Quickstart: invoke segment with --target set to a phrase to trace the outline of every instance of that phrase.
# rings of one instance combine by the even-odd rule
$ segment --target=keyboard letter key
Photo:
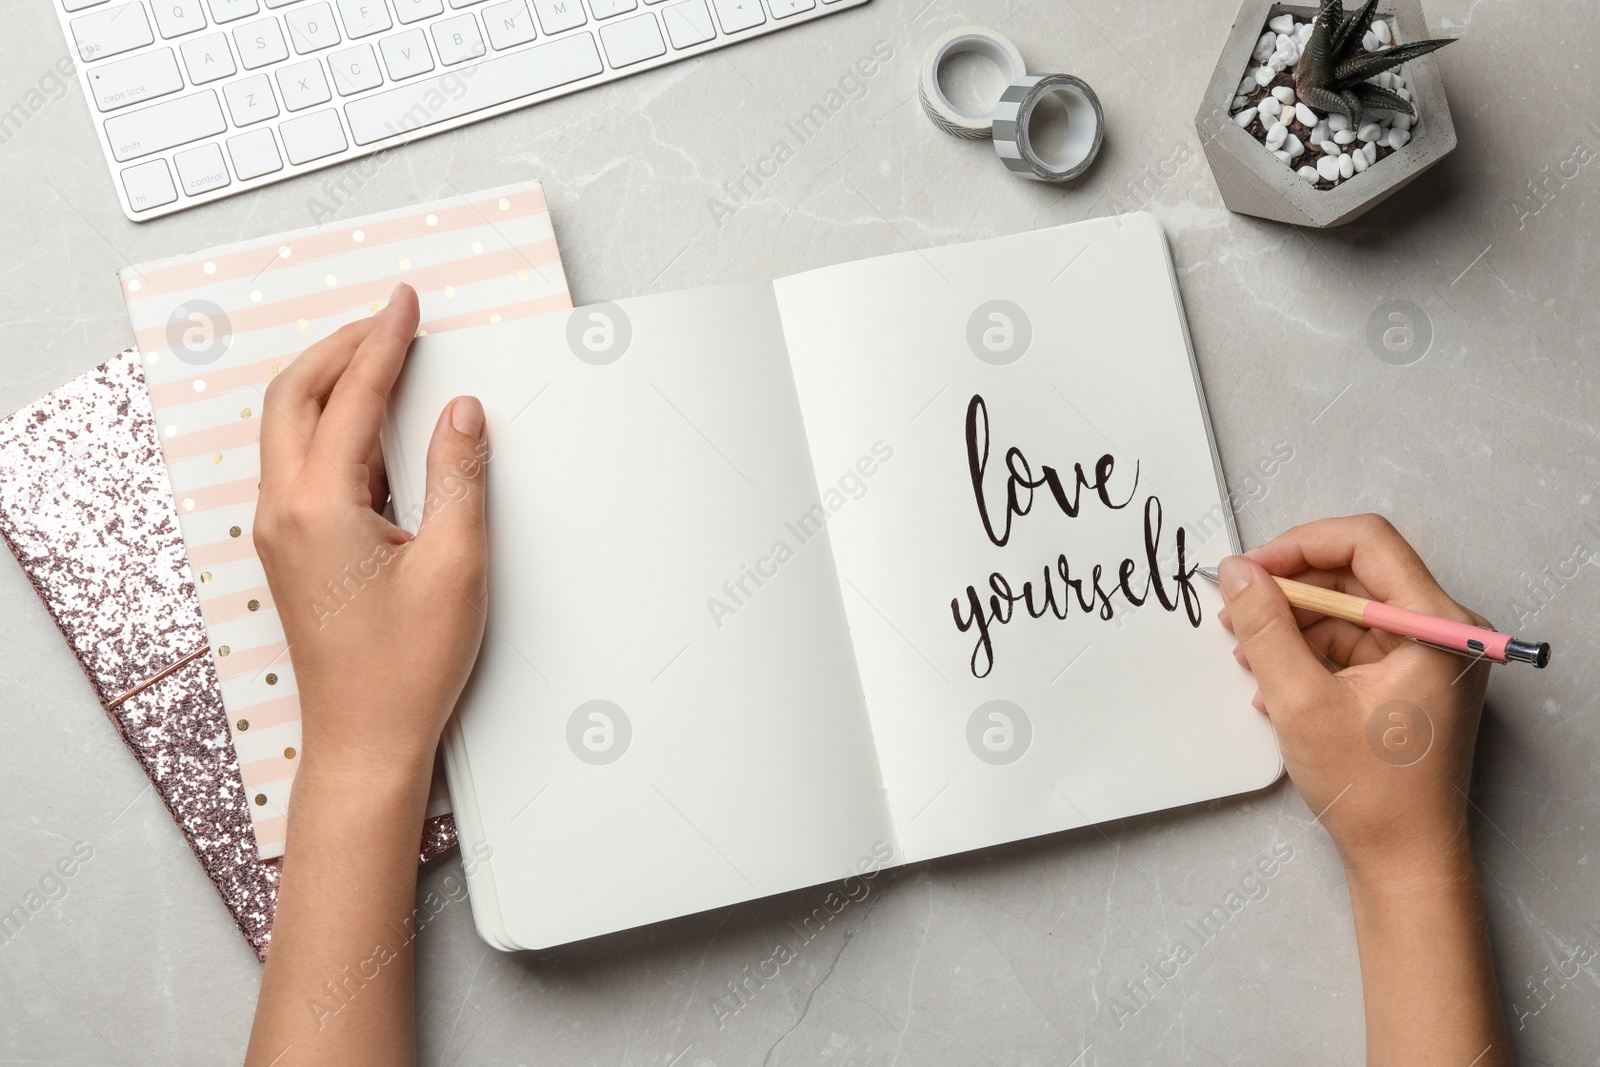
[[[278,107],[269,80],[264,73],[225,84],[223,88],[229,112],[235,126],[241,127],[278,116]],[[180,178],[184,170],[180,165]]]
[[[175,154],[174,159],[183,192],[192,196],[230,184],[230,179],[220,144],[212,143]]]
[[[219,32],[182,42],[180,48],[191,83],[198,86],[234,74],[236,70],[226,34]]]
[[[525,0],[509,0],[509,2],[494,4],[482,10],[484,21],[491,45],[497,50],[501,50],[534,40],[536,35],[532,16],[527,7]]]
[[[290,163],[298,165],[345,150],[347,144],[337,110],[330,108],[297,118],[286,119],[278,125]]]
[[[725,33],[733,33],[759,25],[766,21],[761,6],[761,0],[713,0],[718,18]]]
[[[182,89],[183,83],[172,48],[163,48],[91,68],[89,82],[98,109],[103,112],[151,99]]]
[[[272,130],[268,128],[260,128],[231,138],[226,142],[236,175],[242,182],[280,170],[283,166]]]
[[[274,16],[236,27],[232,31],[239,52],[241,64],[248,70],[283,61],[288,58],[288,52],[278,20]]]
[[[199,0],[154,0],[153,5],[155,20],[161,36],[166,40],[205,28],[206,22]]]
[[[134,211],[143,211],[175,202],[178,195],[165,160],[157,159],[122,171],[121,178],[130,205]]]
[[[392,24],[390,20],[385,0],[337,0],[348,38],[355,39],[390,29]]]
[[[674,48],[681,49],[708,41],[715,35],[710,14],[705,5],[705,0],[687,0],[662,9],[662,18]]]
[[[434,65],[425,34],[419,28],[383,37],[379,44],[390,79],[397,81],[433,70]]]
[[[226,130],[227,124],[215,92],[207,90],[153,105],[135,112],[116,115],[105,120],[105,131],[115,159],[120,162],[181,145],[205,137],[218,135]]]
[[[345,108],[355,143],[363,145],[509,102],[601,73],[604,69],[591,34],[581,33],[481,62],[474,67],[471,79],[454,72],[414,82],[346,104]]]
[[[442,0],[395,0],[395,5],[399,21],[403,24],[409,24],[442,13],[443,9]]]
[[[85,62],[107,57],[152,43],[154,39],[142,2],[118,4],[71,20],[71,28],[80,57]]]
[[[590,0],[590,5],[596,20],[602,20],[635,10],[637,6],[636,0]]]
[[[547,35],[555,34],[584,24],[586,19],[581,0],[533,0],[541,27]]]
[[[259,8],[256,0],[208,0],[214,22],[221,24],[241,18],[256,14]]]
[[[470,13],[435,22],[430,28],[439,52],[440,62],[446,66],[484,55],[486,50],[474,16]]]
[[[647,12],[642,15],[602,26],[599,33],[608,58],[613,68],[621,68],[665,54],[666,47],[653,13]]]
[[[336,45],[341,40],[329,3],[324,2],[290,10],[285,16],[289,37],[296,53],[302,55]]]
[[[326,102],[332,97],[319,59],[311,59],[302,62],[279,68],[275,73],[286,109],[292,112]]]
[[[382,76],[378,68],[377,58],[370,44],[364,44],[331,54],[328,58],[329,66],[336,89],[341,96],[347,96],[382,84]]]

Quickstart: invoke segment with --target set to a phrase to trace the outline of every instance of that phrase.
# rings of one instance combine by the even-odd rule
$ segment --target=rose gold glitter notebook
[[[0,531],[77,657],[113,724],[139,761],[254,950],[263,958],[269,943],[280,861],[259,859],[245,793],[203,624],[138,352],[131,349],[0,422]],[[455,828],[449,814],[429,819],[421,839],[421,861],[432,859],[455,844]]]

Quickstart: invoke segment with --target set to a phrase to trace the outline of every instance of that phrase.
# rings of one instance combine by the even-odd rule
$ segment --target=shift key
[[[104,125],[114,158],[120,162],[161,151],[205,137],[222,133],[228,127],[214,90],[207,90],[106,119]]]
[[[354,141],[362,145],[515,100],[596,74],[604,69],[591,33],[582,32],[539,46],[481,62],[440,76],[414,81],[396,89],[371,95],[344,106]]]

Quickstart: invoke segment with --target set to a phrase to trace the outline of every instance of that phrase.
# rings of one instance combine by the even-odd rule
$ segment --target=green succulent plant
[[[1455,39],[1435,39],[1400,45],[1374,52],[1363,51],[1362,42],[1376,15],[1379,0],[1368,0],[1356,13],[1346,13],[1342,0],[1323,0],[1295,74],[1295,94],[1310,107],[1327,112],[1341,112],[1348,117],[1353,127],[1360,126],[1361,108],[1388,109],[1411,114],[1412,104],[1392,91],[1369,83],[1368,79],[1443,47]]]

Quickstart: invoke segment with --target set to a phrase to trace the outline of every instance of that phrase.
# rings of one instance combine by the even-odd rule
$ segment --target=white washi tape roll
[[[1006,84],[1013,84],[1026,75],[1026,69],[1022,56],[1014,44],[993,31],[977,27],[963,27],[949,32],[939,39],[930,50],[924,62],[919,83],[919,94],[923,108],[933,122],[950,135],[968,139],[985,139],[991,136],[991,125],[997,113],[993,110],[977,114],[959,108],[950,101],[939,84],[939,68],[951,55],[973,53],[986,57],[998,67]]]
[[[1027,178],[1049,182],[1067,182],[1081,176],[1093,162],[1102,146],[1104,131],[1102,107],[1095,92],[1079,78],[1064,73],[1021,77],[1002,94],[992,129],[996,152],[1009,169]],[[1036,108],[1048,96],[1055,96],[1064,107],[1066,120],[1065,137],[1047,156],[1038,151],[1032,140],[1031,126]]]

